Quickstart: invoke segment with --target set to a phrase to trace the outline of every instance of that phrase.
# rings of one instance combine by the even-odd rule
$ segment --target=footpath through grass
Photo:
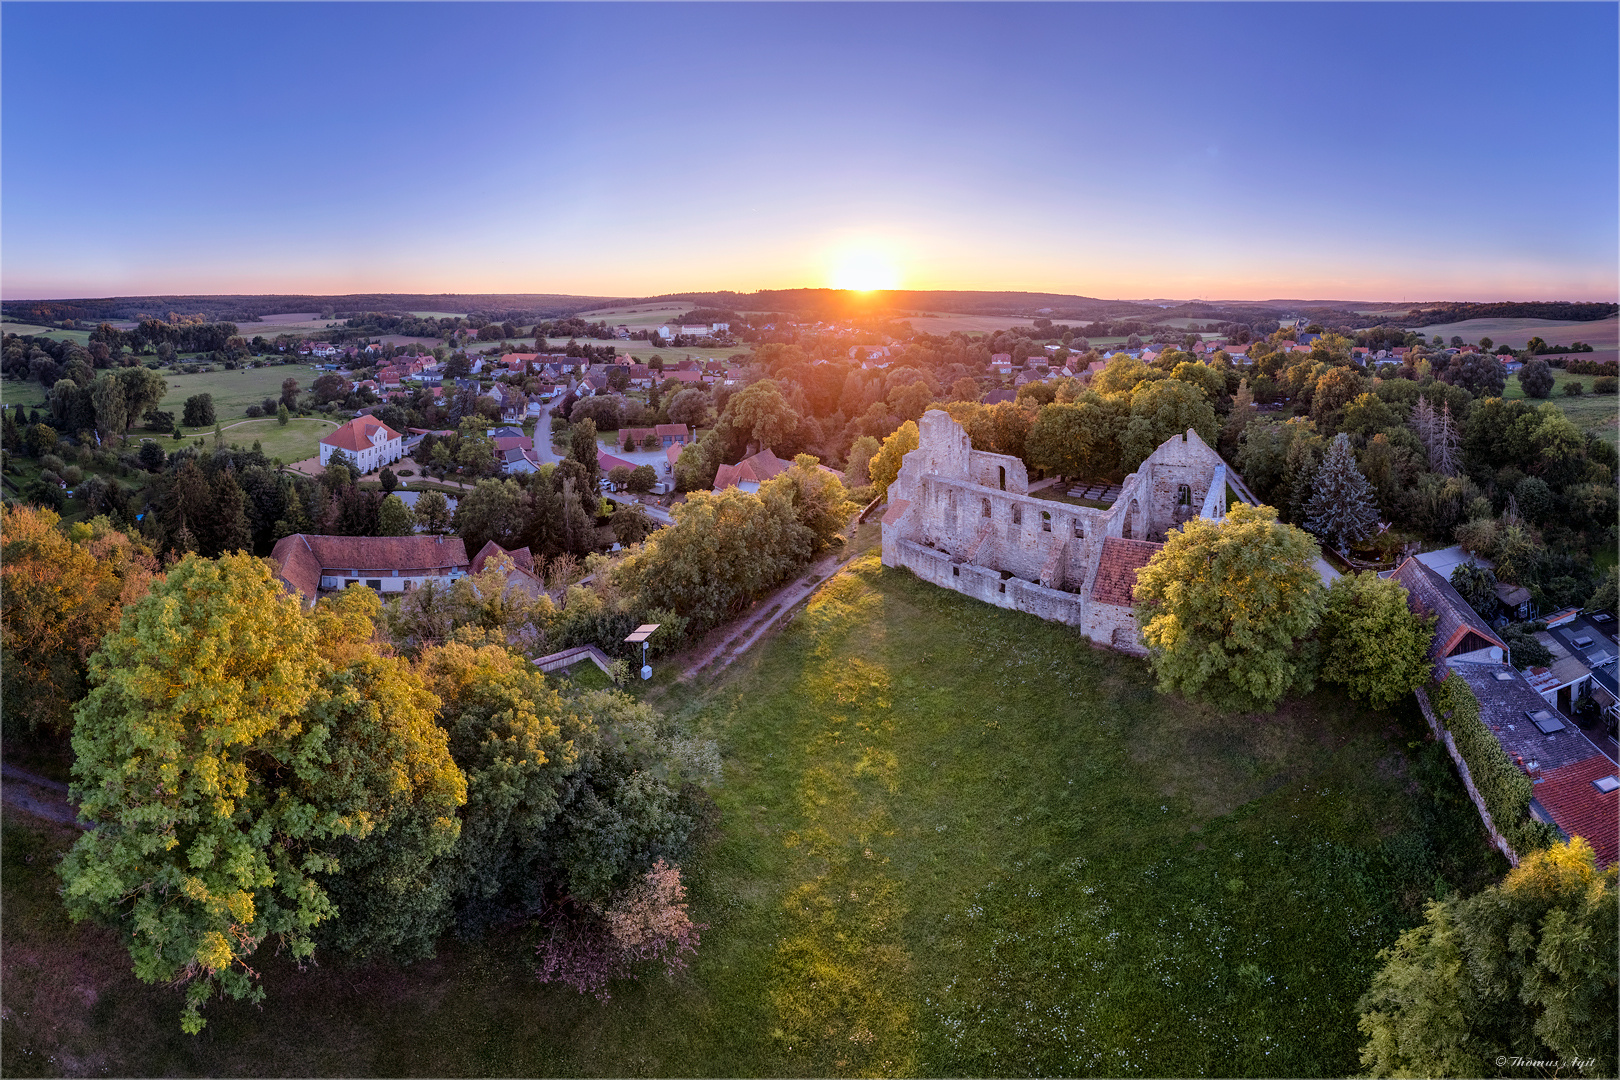
[[[1156,694],[1142,662],[1093,649],[1072,630],[981,604],[880,566],[873,552],[829,581],[771,644],[733,667],[720,687],[651,687],[659,703],[718,739],[726,760],[718,838],[687,868],[695,919],[710,925],[689,977],[617,987],[607,1004],[535,983],[526,928],[474,943],[447,942],[438,959],[406,968],[346,966],[330,958],[304,974],[266,955],[264,1009],[216,1002],[200,1038],[178,1033],[179,992],[137,984],[106,933],[65,924],[48,866],[64,840],[8,817],[5,856],[5,1071],[353,1075],[1342,1075],[1358,1070],[1354,1004],[1369,982],[1377,950],[1419,919],[1426,896],[1480,885],[1503,873],[1446,759],[1412,714],[1367,714],[1322,694],[1265,716],[1225,717]]]

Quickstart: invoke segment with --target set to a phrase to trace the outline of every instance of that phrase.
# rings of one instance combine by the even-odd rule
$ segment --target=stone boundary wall
[[[1044,619],[1079,627],[1085,623],[1086,603],[1080,594],[1051,589],[1015,576],[1004,577],[1002,572],[992,568],[954,560],[948,553],[907,540],[899,540],[894,544],[895,558],[893,565],[907,569],[927,582],[1002,608],[1030,613]]]
[[[533,663],[541,668],[541,672],[551,672],[563,669],[583,660],[589,660],[612,680],[613,674],[610,665],[614,662],[595,645],[584,645],[565,650],[535,659]]]
[[[1430,729],[1442,743],[1453,760],[1467,792],[1477,809],[1491,842],[1509,861],[1512,866],[1518,867],[1519,857],[1501,833],[1495,828],[1493,820],[1482,796],[1474,784],[1468,765],[1456,747],[1453,737],[1433,708],[1423,690],[1419,689],[1413,692]]]

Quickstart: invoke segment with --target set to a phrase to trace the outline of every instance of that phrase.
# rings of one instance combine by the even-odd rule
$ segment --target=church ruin
[[[885,566],[906,568],[925,580],[989,603],[1079,627],[1094,642],[1139,655],[1143,650],[1131,606],[1136,574],[1162,545],[1165,535],[1195,516],[1219,520],[1226,515],[1227,470],[1224,461],[1192,429],[1163,443],[1125,480],[1118,500],[1108,509],[1097,509],[1030,496],[1026,465],[1017,457],[972,450],[967,432],[943,411],[933,410],[919,421],[919,447],[906,455],[888,496],[889,508],[882,521],[882,560]]]

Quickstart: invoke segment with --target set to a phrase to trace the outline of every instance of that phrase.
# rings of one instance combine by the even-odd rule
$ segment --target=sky
[[[1620,6],[1611,3],[907,4],[30,4],[0,5],[0,295],[7,299],[182,293],[528,292],[634,297],[692,290],[812,287],[1031,290],[1114,298],[1455,300],[1620,299]]]

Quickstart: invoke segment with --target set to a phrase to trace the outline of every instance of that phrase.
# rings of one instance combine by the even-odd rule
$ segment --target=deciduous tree
[[[1207,700],[1227,711],[1270,709],[1289,691],[1308,689],[1315,677],[1314,657],[1299,645],[1317,627],[1324,592],[1314,566],[1317,546],[1308,533],[1278,522],[1273,507],[1239,504],[1220,522],[1195,517],[1170,535],[1165,545],[1138,574],[1135,596],[1138,623],[1161,689]]]
[[[1378,954],[1384,965],[1359,1003],[1359,1029],[1368,1039],[1360,1054],[1370,1076],[1481,1076],[1513,1071],[1513,1060],[1583,1063],[1579,1071],[1591,1076],[1612,1076],[1616,1069],[1617,912],[1616,866],[1598,870],[1590,844],[1577,836],[1569,842],[1529,854],[1498,884],[1468,898],[1428,902],[1425,923],[1402,934],[1394,946]]]
[[[1432,642],[1435,617],[1420,618],[1408,608],[1406,589],[1393,579],[1382,579],[1373,571],[1339,576],[1327,590],[1321,624],[1322,679],[1344,686],[1350,695],[1381,710],[1406,697],[1429,677],[1431,668],[1427,653]]]

